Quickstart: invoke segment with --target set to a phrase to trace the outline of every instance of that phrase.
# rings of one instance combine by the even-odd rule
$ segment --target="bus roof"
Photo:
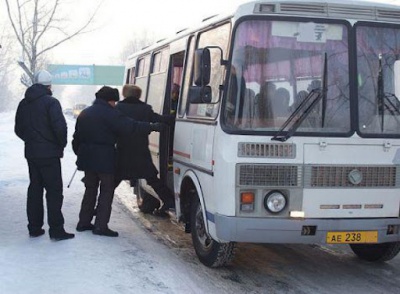
[[[299,5],[316,4],[328,5],[345,6],[353,6],[378,7],[376,6],[390,8],[399,9],[398,0],[306,0],[308,1],[302,0],[255,0],[251,1],[241,4],[240,6],[246,5],[250,3],[254,6],[256,3],[277,4],[281,3],[286,5],[290,3]]]
[[[260,0],[243,4],[238,8],[237,13],[242,15],[253,14],[274,14],[300,16],[346,19],[365,20],[377,20],[398,22],[400,18],[400,5],[395,5],[395,0],[306,0],[268,0],[266,1]]]

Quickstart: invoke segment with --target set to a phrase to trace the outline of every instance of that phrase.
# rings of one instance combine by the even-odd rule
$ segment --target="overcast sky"
[[[102,5],[96,17],[94,25],[97,29],[89,34],[78,37],[54,50],[52,54],[57,61],[67,64],[105,64],[115,62],[115,56],[119,54],[126,41],[134,38],[135,34],[139,34],[145,30],[162,38],[167,37],[182,29],[192,26],[205,18],[215,14],[226,13],[231,12],[235,6],[247,0],[173,0],[163,1],[129,0],[104,0]],[[72,17],[79,19],[85,19],[99,1],[93,0],[87,0],[83,1],[79,1],[79,9]]]

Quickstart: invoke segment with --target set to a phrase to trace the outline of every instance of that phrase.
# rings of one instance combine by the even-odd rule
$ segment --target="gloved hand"
[[[160,132],[164,130],[165,128],[165,124],[161,123],[152,123],[151,126],[151,130],[153,131]]]

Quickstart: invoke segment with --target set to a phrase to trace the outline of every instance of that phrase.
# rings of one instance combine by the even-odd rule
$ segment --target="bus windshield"
[[[235,34],[227,95],[223,111],[224,126],[234,132],[237,131],[242,133],[259,131],[277,132],[306,97],[314,90],[324,93],[324,98],[319,101],[296,129],[296,133],[325,133],[345,134],[350,131],[349,67],[348,44],[348,28],[345,24],[265,20],[242,21],[238,26]],[[325,78],[327,87],[322,92]],[[325,63],[326,61],[326,71],[324,75]]]
[[[400,135],[400,104],[398,94],[396,94],[396,82],[395,67],[398,65],[400,57],[400,26],[386,25],[387,26],[367,23],[359,23],[356,27],[357,53],[358,89],[358,97],[359,117],[358,126],[361,134],[366,136],[381,135]],[[397,75],[397,83],[399,78]]]

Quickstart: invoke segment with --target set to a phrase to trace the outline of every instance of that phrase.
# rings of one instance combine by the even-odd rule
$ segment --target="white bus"
[[[398,95],[400,90],[400,6],[362,1],[277,0],[273,1],[253,1],[238,7],[233,14],[206,19],[196,28],[180,31],[172,38],[160,41],[130,56],[126,64],[125,82],[139,85],[143,90],[143,98],[159,114],[176,113],[175,126],[164,133],[150,135],[150,148],[161,177],[175,192],[176,216],[191,234],[195,251],[201,262],[210,267],[222,266],[232,260],[235,242],[269,243],[348,244],[357,256],[367,261],[386,261],[395,257],[400,249],[400,116]],[[136,192],[143,210],[151,207],[154,193],[142,179],[138,183]],[[172,100],[172,91],[179,88],[179,102]]]

